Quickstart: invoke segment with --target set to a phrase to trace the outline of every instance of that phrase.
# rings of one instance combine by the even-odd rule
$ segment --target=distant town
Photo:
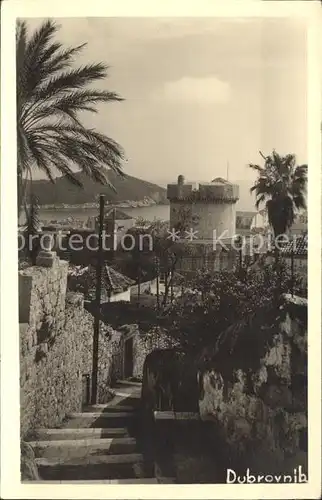
[[[122,202],[113,202],[113,206],[121,208],[133,208],[151,206],[158,204],[153,199],[148,197],[144,197],[143,200],[138,201],[130,200],[125,200]],[[44,204],[41,206],[43,210],[50,209],[75,209],[79,208],[83,209],[88,208],[98,208],[100,202],[92,202],[94,203],[72,204],[67,204],[63,203],[59,204]],[[109,204],[108,200],[105,204]]]

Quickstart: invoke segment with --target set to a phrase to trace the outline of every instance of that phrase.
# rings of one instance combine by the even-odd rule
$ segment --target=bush
[[[231,326],[244,323],[261,310],[276,312],[282,294],[289,292],[291,285],[291,278],[288,268],[282,263],[277,264],[264,264],[260,268],[250,267],[235,271],[224,270],[219,273],[203,272],[198,273],[190,284],[189,290],[170,307],[168,313],[168,326],[170,334],[179,342],[181,346],[189,350],[200,351],[208,347],[211,348],[218,347],[218,342],[223,332]],[[301,280],[296,276],[293,286],[294,293],[303,295]]]

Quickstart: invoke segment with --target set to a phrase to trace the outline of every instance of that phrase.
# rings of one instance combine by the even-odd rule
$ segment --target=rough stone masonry
[[[93,316],[84,309],[84,300],[82,294],[66,293],[68,262],[55,259],[51,267],[33,266],[19,272],[20,360],[21,433],[22,438],[33,429],[39,427],[54,427],[60,424],[68,412],[80,412],[82,403],[82,375],[91,374],[92,356]],[[98,375],[98,402],[105,403],[109,397],[110,378],[119,376],[115,371],[120,368],[113,366],[114,354],[120,349],[121,335],[107,325],[101,324]]]
[[[202,374],[201,386],[202,390],[199,403],[202,419],[213,419],[230,454],[229,460],[233,460],[238,468],[245,471],[247,467],[258,473],[287,473],[300,466],[307,471],[307,300],[300,297],[283,296],[283,302],[278,313],[277,325],[271,344],[266,349],[258,364],[258,369],[251,372],[251,385],[245,370],[236,365],[231,378],[227,378],[224,371],[215,366]],[[260,328],[255,334],[260,335]]]

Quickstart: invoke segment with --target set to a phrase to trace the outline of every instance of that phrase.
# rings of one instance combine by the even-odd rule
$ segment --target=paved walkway
[[[151,484],[156,483],[172,483],[171,479],[155,477],[155,469],[153,459],[148,460],[140,439],[140,409],[141,387],[140,383],[125,381],[119,381],[114,388],[114,398],[108,404],[90,406],[81,412],[71,414],[60,429],[39,429],[34,433],[33,441],[29,442],[33,447],[40,476],[44,482],[63,482],[110,483],[114,484],[131,483]]]

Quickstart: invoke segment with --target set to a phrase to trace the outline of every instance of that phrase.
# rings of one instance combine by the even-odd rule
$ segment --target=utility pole
[[[160,298],[159,281],[159,277],[160,269],[158,256],[155,257],[156,271],[156,283],[157,301],[157,309],[159,312],[160,306]]]
[[[108,261],[109,266],[111,265],[114,260],[114,253],[116,249],[117,243],[117,237],[115,228],[116,214],[116,210],[114,207],[108,214],[108,216],[111,215],[111,224],[107,224],[108,229],[110,234],[107,236],[111,237],[112,245],[112,247],[108,250],[110,251],[109,262]],[[112,301],[111,300],[112,290],[108,289],[108,302]]]
[[[112,242],[111,257],[111,261],[114,261],[114,254],[117,248],[117,244],[116,217],[116,208],[113,208],[111,212],[111,238]]]
[[[137,302],[138,306],[140,304],[141,290],[141,269],[140,256],[137,258],[139,259],[138,266],[138,289],[137,298]]]
[[[170,282],[170,301],[172,305],[174,298],[174,276],[175,272],[173,263],[171,267]]]
[[[98,351],[99,341],[100,319],[100,311],[102,276],[102,252],[104,216],[104,209],[105,199],[104,195],[100,195],[99,210],[99,241],[96,268],[96,287],[95,308],[93,338],[93,349],[92,372],[91,404],[96,404],[97,400],[97,391],[98,369]]]
[[[229,178],[229,162],[227,162],[227,174],[226,178],[227,177],[226,179],[228,182]]]
[[[294,240],[291,245],[291,295],[294,296]],[[295,240],[296,242],[296,239]]]

